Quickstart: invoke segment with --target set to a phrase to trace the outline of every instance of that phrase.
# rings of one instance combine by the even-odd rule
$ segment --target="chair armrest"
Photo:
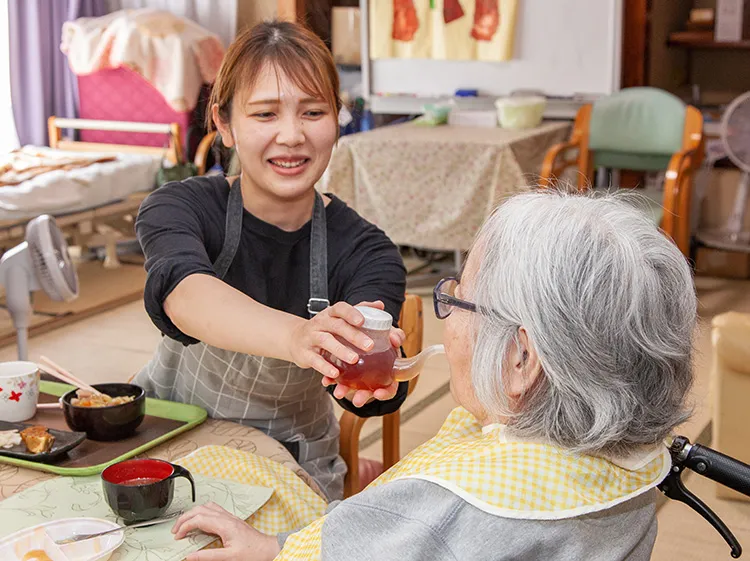
[[[581,140],[580,136],[575,136],[568,141],[553,145],[546,153],[542,166],[540,182],[542,187],[552,187],[558,175],[566,169],[576,164],[578,160],[563,160],[562,165],[555,165],[560,155],[571,149],[580,149],[581,144]]]
[[[696,160],[700,158],[700,150],[696,148],[691,148],[675,153],[671,158],[665,176],[663,201],[662,205],[664,209],[661,228],[678,246],[685,256],[689,254],[690,234],[686,225],[689,224],[690,200],[690,181],[692,174],[697,167]]]
[[[203,137],[196,150],[194,161],[194,163],[198,169],[198,175],[204,175],[206,171],[206,165],[208,156],[216,137],[217,133],[214,131],[207,134]]]

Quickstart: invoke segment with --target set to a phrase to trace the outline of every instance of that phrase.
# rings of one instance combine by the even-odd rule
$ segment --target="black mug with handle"
[[[164,514],[171,504],[174,496],[174,483],[177,478],[184,477],[190,482],[193,503],[196,499],[195,484],[191,474],[187,469],[163,460],[149,459],[133,459],[114,464],[105,469],[101,474],[104,493],[107,503],[115,514],[124,520],[126,524],[151,520]]]

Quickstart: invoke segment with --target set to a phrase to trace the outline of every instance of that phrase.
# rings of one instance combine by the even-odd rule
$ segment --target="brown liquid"
[[[397,355],[395,349],[391,348],[384,351],[367,355],[360,355],[359,361],[355,364],[344,363],[329,355],[325,357],[340,371],[337,382],[354,389],[375,391],[374,390],[388,387],[394,382],[393,367]]]
[[[143,477],[141,478],[135,478],[124,481],[120,483],[120,485],[129,486],[138,486],[151,484],[163,480],[159,478],[147,477]]]

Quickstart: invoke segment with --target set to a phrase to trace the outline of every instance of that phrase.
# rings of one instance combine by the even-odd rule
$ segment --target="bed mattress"
[[[155,178],[160,166],[160,158],[148,155],[118,153],[114,161],[96,163],[86,167],[68,170],[57,170],[48,172],[18,184],[0,187],[0,221],[24,220],[43,214],[57,215],[68,214],[96,208],[125,199],[131,194],[152,190],[155,185]],[[113,154],[89,152],[64,153],[84,156],[100,156]],[[44,147],[33,147],[40,152],[61,153],[59,151]]]

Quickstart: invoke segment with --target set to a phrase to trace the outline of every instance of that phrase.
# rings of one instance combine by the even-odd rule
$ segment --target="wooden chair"
[[[196,150],[194,161],[195,164],[198,169],[198,175],[204,175],[206,171],[207,161],[209,155],[212,147],[216,139],[217,133],[213,131],[205,135],[201,140]]]
[[[348,469],[345,481],[344,497],[348,497],[357,493],[360,489],[359,464],[359,444],[361,430],[367,420],[349,412],[344,412],[340,419],[340,454],[346,462]],[[406,340],[403,346],[406,355],[410,357],[421,352],[423,345],[423,312],[422,299],[418,296],[408,293],[402,308],[399,324],[406,334]],[[382,417],[382,436],[383,466],[384,472],[400,460],[400,410]],[[410,381],[409,394],[414,390],[418,377]]]
[[[685,105],[679,98],[657,88],[629,88],[581,108],[578,112],[570,139],[566,142],[555,145],[546,153],[541,174],[541,185],[551,188],[566,169],[573,167],[578,171],[578,189],[582,191],[590,187],[594,169],[599,167],[638,171],[651,171],[666,170],[663,194],[656,198],[644,193],[649,199],[650,212],[654,220],[667,235],[671,237],[682,252],[688,257],[690,246],[690,220],[692,179],[703,159],[703,116],[697,108]]]

